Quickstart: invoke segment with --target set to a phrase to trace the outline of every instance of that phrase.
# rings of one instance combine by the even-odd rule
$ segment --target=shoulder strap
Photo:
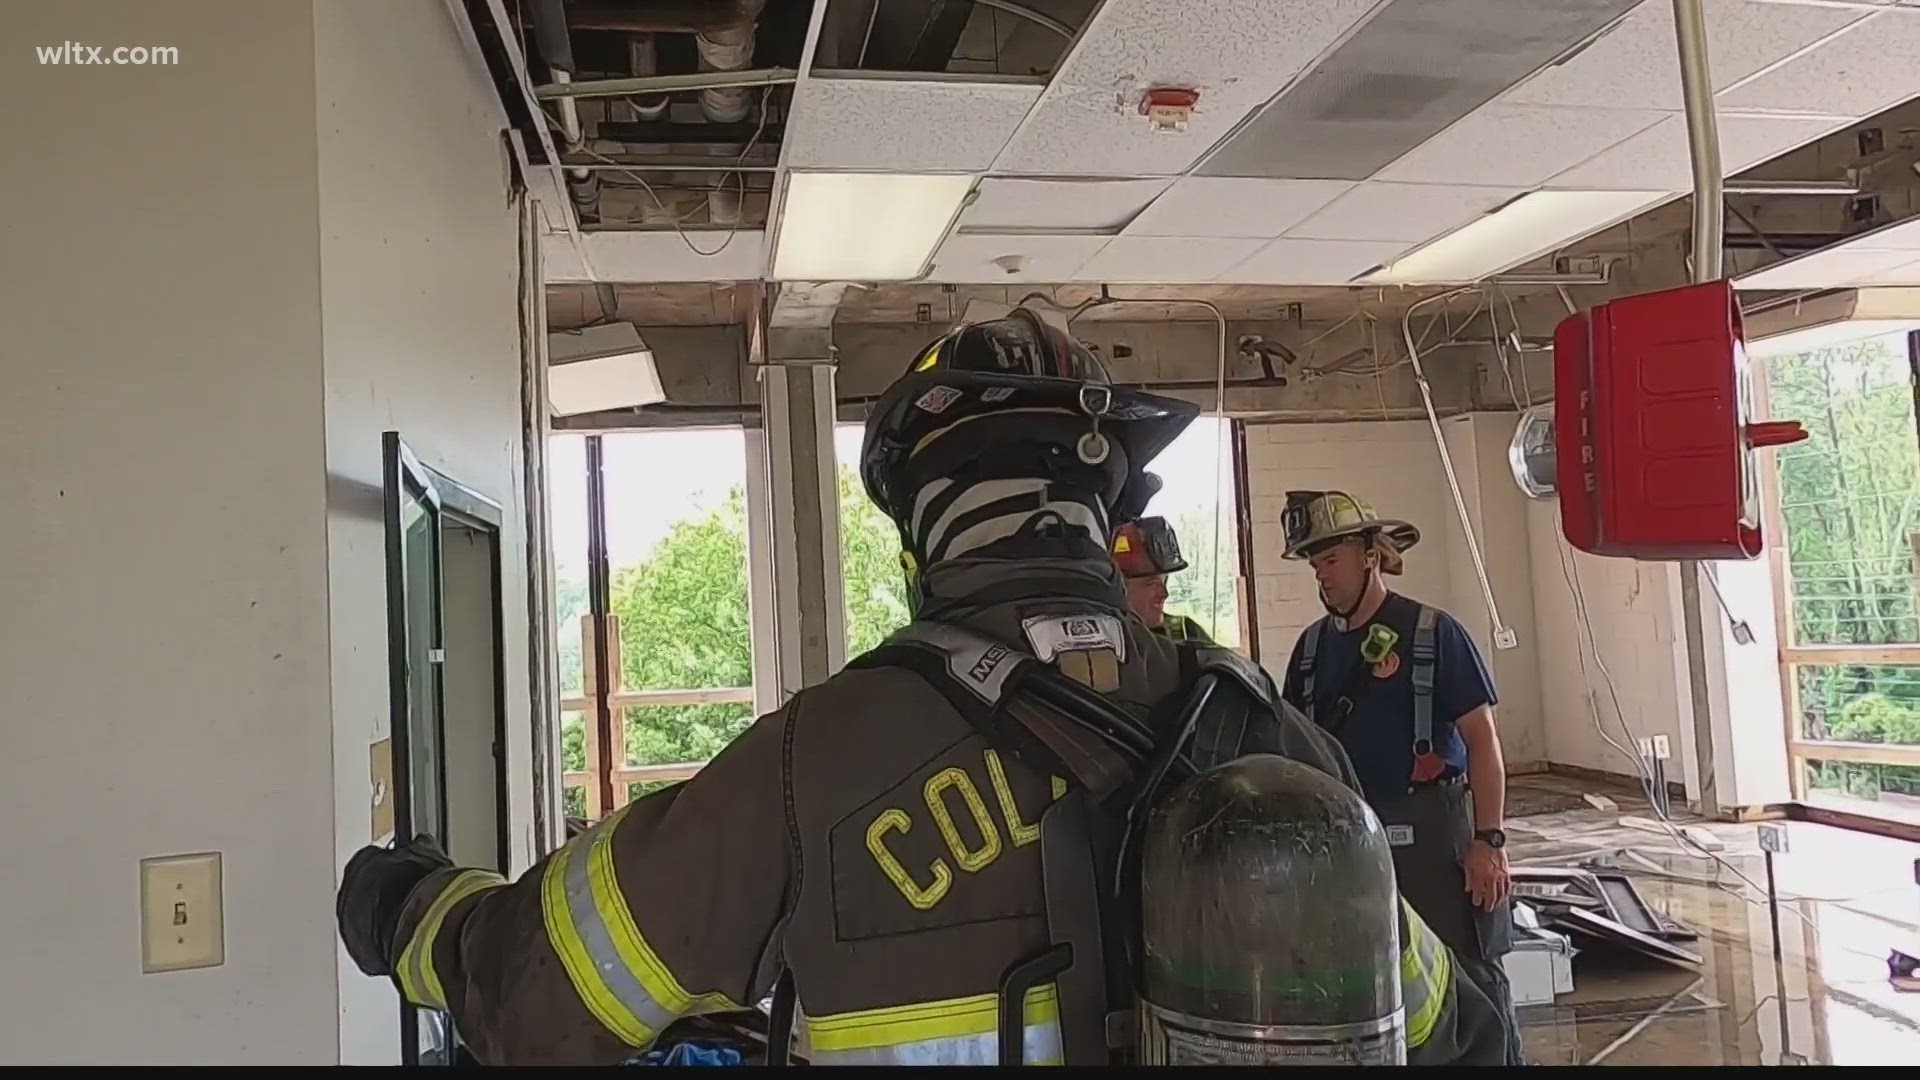
[[[1131,720],[1048,664],[972,631],[941,623],[917,622],[895,633],[879,647],[847,664],[849,668],[897,667],[913,671],[942,695],[980,735],[1015,759],[1053,775],[1069,774],[1098,799],[1131,777],[1136,761],[1152,752],[1152,737]],[[1049,707],[1045,699],[1060,696],[1072,698],[1077,707],[1069,711]],[[1023,687],[1046,693],[1013,693]]]
[[[1416,753],[1423,754],[1431,751],[1433,731],[1432,704],[1437,658],[1436,633],[1438,610],[1423,603],[1419,610],[1412,649],[1412,678],[1414,693],[1414,748]]]
[[[1330,624],[1331,616],[1323,615],[1306,629],[1302,637],[1300,658],[1297,667],[1302,683],[1302,689],[1307,711],[1311,712],[1314,699],[1314,677],[1318,647]]]

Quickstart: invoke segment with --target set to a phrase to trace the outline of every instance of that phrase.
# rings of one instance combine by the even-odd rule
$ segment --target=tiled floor
[[[1620,802],[1621,811],[1576,810],[1516,820],[1510,828],[1515,863],[1558,862],[1609,849],[1630,848],[1687,882],[1642,870],[1632,875],[1643,898],[1701,933],[1689,947],[1704,958],[1697,970],[1587,947],[1574,960],[1574,989],[1552,1003],[1521,1007],[1523,1038],[1529,1057],[1542,1064],[1673,1065],[1920,1064],[1920,993],[1898,993],[1887,983],[1885,957],[1892,946],[1920,952],[1920,888],[1912,880],[1920,846],[1808,823],[1787,823],[1790,851],[1776,858],[1782,960],[1776,966],[1756,828],[1751,825],[1702,825],[1723,842],[1726,867],[1661,835],[1617,825],[1621,813],[1650,816],[1644,803],[1615,788],[1555,777],[1515,778],[1515,784],[1603,792]],[[1740,881],[1735,869],[1762,886],[1758,890]]]

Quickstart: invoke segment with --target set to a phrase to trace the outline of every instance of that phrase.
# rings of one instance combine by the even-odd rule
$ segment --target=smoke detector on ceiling
[[[1152,131],[1156,133],[1184,133],[1188,128],[1188,124],[1199,96],[1197,89],[1178,87],[1151,87],[1144,93],[1139,108],[1140,114],[1147,117]]]

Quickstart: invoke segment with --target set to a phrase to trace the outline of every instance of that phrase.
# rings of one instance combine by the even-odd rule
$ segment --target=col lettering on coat
[[[1017,765],[1009,766],[994,749],[964,743],[944,753],[835,826],[830,840],[836,894],[872,896],[853,911],[836,904],[841,940],[926,929],[989,918],[1040,913],[1041,907],[1027,889],[1008,887],[1038,872],[1039,818],[1051,801],[1066,791],[1063,779],[1043,779]]]

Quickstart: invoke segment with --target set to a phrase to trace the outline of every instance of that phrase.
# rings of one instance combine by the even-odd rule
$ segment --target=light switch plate
[[[142,970],[148,974],[219,966],[224,963],[224,925],[222,893],[222,859],[216,852],[144,859],[140,864],[142,922]]]

